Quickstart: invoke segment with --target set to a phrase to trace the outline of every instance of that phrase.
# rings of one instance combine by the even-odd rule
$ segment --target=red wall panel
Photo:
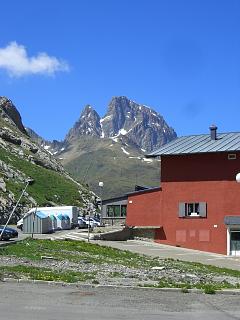
[[[137,194],[129,196],[128,199],[127,211],[126,224],[129,226],[160,226],[162,222],[161,221],[161,205],[162,207],[161,197],[162,193],[159,189],[152,192],[144,192]]]
[[[224,180],[231,181],[235,180],[235,176],[240,170],[240,154],[236,152],[237,158],[236,160],[228,160],[228,153],[222,153],[191,154],[187,155],[163,156],[161,159],[161,182],[186,181],[215,181]]]
[[[162,212],[164,213],[162,218],[164,231],[166,236],[165,239],[161,239],[161,234],[156,233],[156,241],[163,243],[191,248],[201,250],[226,254],[227,246],[226,242],[227,238],[227,230],[223,220],[226,215],[240,215],[240,185],[233,181],[202,181],[198,182],[168,182],[162,183]],[[207,202],[207,218],[195,217],[186,217],[182,218],[178,217],[178,208],[179,202]],[[185,242],[182,238],[185,231]]]

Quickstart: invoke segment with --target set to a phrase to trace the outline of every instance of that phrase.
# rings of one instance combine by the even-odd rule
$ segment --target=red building
[[[161,183],[159,188],[155,188],[129,194],[128,201],[126,225],[131,226],[156,226],[155,241],[164,244],[230,255],[240,255],[240,185],[236,181],[236,176],[240,171],[240,133],[233,133],[217,134],[217,127],[211,126],[209,134],[181,137],[174,140],[152,153],[147,157],[161,157]]]

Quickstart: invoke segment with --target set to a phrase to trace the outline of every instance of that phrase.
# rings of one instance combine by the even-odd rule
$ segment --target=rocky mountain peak
[[[106,115],[101,119],[96,111],[89,105],[85,106],[78,121],[74,125],[67,135],[64,142],[68,144],[83,136],[94,136],[100,138],[120,139],[128,142],[140,148],[143,152],[147,151],[148,152],[153,150],[172,140],[177,136],[174,130],[169,126],[161,115],[152,109],[144,105],[131,100],[124,96],[117,97],[113,97],[108,106]]]
[[[98,113],[93,109],[93,108],[92,106],[88,104],[88,105],[85,106],[80,116],[80,118],[84,118],[86,115],[88,118],[89,114],[91,115],[96,114]]]
[[[100,120],[102,128],[102,136],[107,137],[114,137],[125,136],[142,149],[148,151],[150,151],[170,141],[176,137],[175,131],[170,127],[167,124],[161,115],[145,105],[139,104],[131,100],[124,96],[113,97],[108,107],[107,113],[104,118]]]
[[[129,101],[126,97],[122,96],[120,97],[113,97],[110,103],[109,104],[107,112],[104,118],[102,120],[101,118],[102,130],[103,132],[105,137],[111,137],[116,136],[119,132],[124,127],[126,120],[126,116],[128,112],[131,113],[130,110],[131,110],[130,106]]]
[[[79,119],[70,130],[65,139],[65,141],[70,141],[80,137],[80,136],[84,135],[97,136],[101,136],[101,132],[100,117],[96,111],[95,111],[91,105],[86,105],[81,114]]]
[[[5,97],[1,96],[0,97],[0,115],[5,121],[9,122],[17,127],[22,133],[27,134],[22,122],[21,116],[17,109],[14,105],[11,100]]]

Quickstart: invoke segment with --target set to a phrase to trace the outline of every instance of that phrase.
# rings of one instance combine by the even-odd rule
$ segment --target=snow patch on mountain
[[[127,131],[123,128],[121,130],[120,128],[118,135],[122,134],[120,135],[125,135],[129,132]]]
[[[131,159],[137,159],[141,160],[143,158],[136,156],[137,157],[133,156],[129,156],[128,158]]]
[[[143,161],[148,162],[153,162],[153,160],[148,158],[143,158]]]
[[[110,116],[106,116],[106,117],[100,119],[100,123],[101,123],[112,118],[111,114]]]
[[[124,153],[128,155],[131,154],[125,150],[124,147],[121,147],[121,149],[123,152]]]

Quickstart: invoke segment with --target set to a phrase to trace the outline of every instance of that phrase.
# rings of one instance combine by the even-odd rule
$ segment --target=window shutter
[[[202,217],[206,217],[207,215],[207,203],[205,202],[200,202],[199,205],[199,216]]]
[[[178,216],[181,217],[185,217],[186,213],[185,212],[185,203],[179,203],[179,207]]]

